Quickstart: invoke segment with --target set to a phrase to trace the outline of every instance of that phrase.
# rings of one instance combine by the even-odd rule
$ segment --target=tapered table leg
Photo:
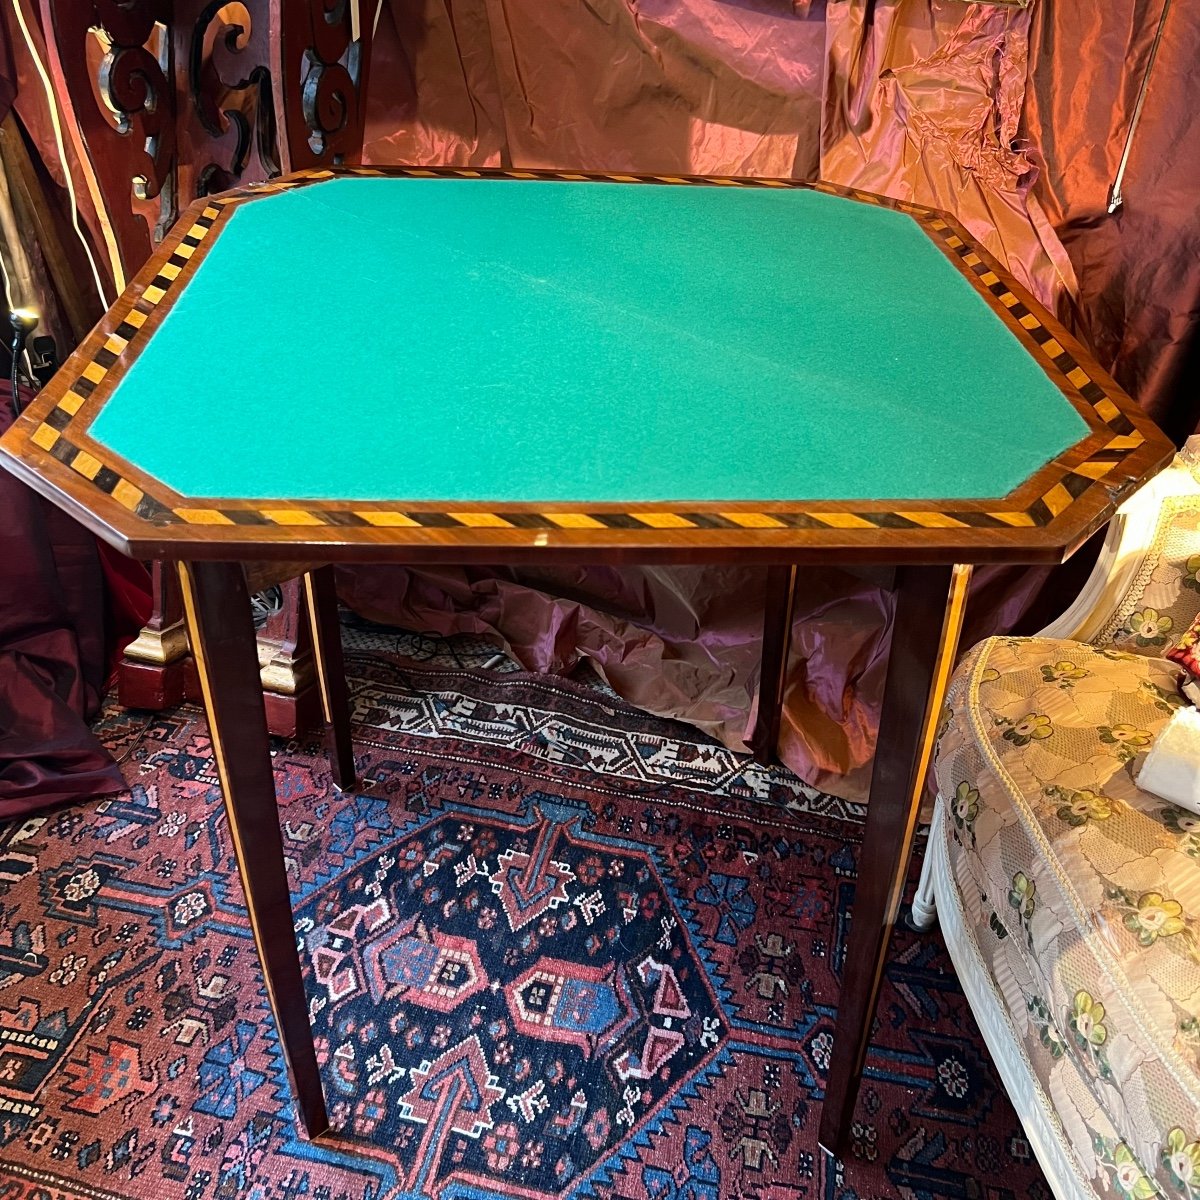
[[[845,1147],[852,1122],[889,939],[904,886],[912,839],[941,709],[960,634],[970,572],[969,566],[902,567],[896,575],[896,604],[886,684],[847,949],[819,1134],[820,1145],[836,1154]]]
[[[754,759],[764,765],[771,765],[776,756],[786,680],[797,569],[793,566],[769,566],[766,579],[760,682],[756,722],[750,743]]]
[[[303,986],[286,875],[249,594],[240,564],[198,562],[179,564],[182,594],[193,654],[201,686],[232,839],[252,929],[293,1092],[304,1128],[312,1138],[329,1129]]]
[[[355,784],[355,770],[351,737],[349,699],[341,641],[333,567],[327,565],[305,573],[304,584],[312,636],[314,655],[326,726],[326,739],[334,782],[342,790],[352,789]]]

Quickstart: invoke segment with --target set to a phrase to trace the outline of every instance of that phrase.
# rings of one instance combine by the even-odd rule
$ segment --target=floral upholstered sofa
[[[1183,700],[1178,691],[1183,668],[1161,656],[1188,628],[1200,607],[1200,438],[1169,469],[1128,503],[1113,524],[1096,570],[1073,609],[1037,638],[993,637],[972,650],[955,673],[934,761],[939,796],[912,920],[923,928],[937,911],[955,967],[994,1059],[1056,1197],[1200,1197],[1200,819],[1140,790],[1134,782],[1138,760]]]

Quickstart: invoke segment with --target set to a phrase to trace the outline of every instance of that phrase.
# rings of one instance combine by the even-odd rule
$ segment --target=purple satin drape
[[[86,725],[96,715],[106,689],[112,624],[107,610],[105,573],[95,538],[73,519],[36,495],[7,471],[0,473],[0,822],[61,803],[125,790],[126,785],[113,758]],[[8,388],[0,389],[0,434],[11,421]]]

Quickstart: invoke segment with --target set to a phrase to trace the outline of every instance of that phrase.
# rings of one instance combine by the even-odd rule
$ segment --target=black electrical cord
[[[9,321],[12,330],[11,351],[10,387],[11,403],[14,419],[20,416],[21,408],[19,399],[20,363],[25,351],[25,346],[29,336],[39,323],[37,314],[27,309],[17,309],[10,312]]]

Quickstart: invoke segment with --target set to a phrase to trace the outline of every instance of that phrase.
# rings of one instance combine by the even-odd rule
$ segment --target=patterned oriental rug
[[[669,1200],[1049,1197],[1019,1126],[994,1075],[939,938],[897,934],[851,1150],[845,1164],[821,1153],[816,1136],[856,866],[860,814],[675,725],[633,711],[595,687],[519,674],[487,647],[383,634],[359,624],[347,628],[362,790],[337,795],[315,745],[280,744],[275,760],[298,936],[305,949],[309,1003],[336,1137],[313,1145],[298,1136],[227,836],[205,722],[194,707],[152,716],[109,711],[99,726],[132,784],[129,794],[0,828],[0,1199],[481,1200],[485,1197],[582,1197]]]

